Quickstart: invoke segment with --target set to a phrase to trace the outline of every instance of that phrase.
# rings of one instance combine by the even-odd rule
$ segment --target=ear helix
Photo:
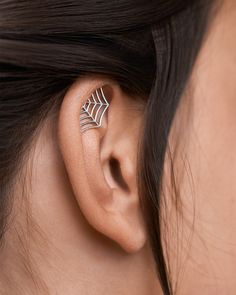
[[[80,121],[81,131],[84,132],[90,129],[102,127],[102,121],[105,113],[109,106],[109,103],[106,98],[103,90],[102,87],[93,92],[91,96],[89,98],[83,105],[80,112]]]

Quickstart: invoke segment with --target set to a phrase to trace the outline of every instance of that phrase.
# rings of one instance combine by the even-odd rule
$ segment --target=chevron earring
[[[80,116],[80,121],[81,131],[83,132],[93,128],[97,128],[101,127],[102,123],[102,120],[105,113],[109,106],[109,104],[105,96],[102,88],[100,88],[95,91],[83,105],[81,109]]]

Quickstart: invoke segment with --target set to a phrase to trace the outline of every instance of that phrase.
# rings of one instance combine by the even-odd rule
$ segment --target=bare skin
[[[172,139],[181,132],[178,138],[179,144],[177,155],[176,170],[179,174],[180,197],[182,202],[182,213],[177,214],[178,219],[184,221],[179,223],[179,245],[182,250],[176,251],[176,233],[170,239],[174,263],[172,265],[176,278],[179,273],[179,283],[177,294],[184,295],[190,294],[195,295],[232,295],[236,294],[236,283],[235,279],[236,267],[236,221],[235,217],[236,207],[236,183],[235,179],[236,171],[236,118],[235,114],[236,104],[236,2],[229,0],[222,3],[217,10],[208,32],[193,72],[189,90],[183,100],[175,121],[177,128],[173,128]],[[173,214],[170,226],[176,229],[176,214]],[[180,259],[177,269],[175,264],[177,255]]]
[[[137,105],[114,84],[101,78],[88,77],[75,83],[66,95],[58,115],[50,115],[35,138],[34,147],[30,153],[29,160],[24,167],[22,177],[18,179],[18,184],[15,189],[15,199],[8,231],[5,236],[5,243],[1,253],[1,294],[60,294],[87,294],[91,295],[108,294],[135,294],[139,295],[150,294],[158,294],[160,291],[154,268],[153,258],[149,249],[137,192],[136,177],[136,157],[139,132],[144,105]],[[82,105],[96,88],[104,84],[109,85],[108,96],[112,99],[109,109],[104,118],[102,127],[80,133],[79,113]],[[129,188],[124,188],[118,177],[111,173],[109,162],[110,157],[116,158],[120,166],[122,177]],[[25,178],[24,190],[22,193],[22,183]]]

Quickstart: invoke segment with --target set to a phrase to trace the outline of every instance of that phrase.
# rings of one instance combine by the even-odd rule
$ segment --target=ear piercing
[[[100,128],[102,124],[102,120],[105,113],[109,106],[109,104],[105,96],[102,88],[100,88],[95,91],[83,105],[81,109],[80,116],[80,121],[81,131],[83,132],[90,129],[95,128]]]

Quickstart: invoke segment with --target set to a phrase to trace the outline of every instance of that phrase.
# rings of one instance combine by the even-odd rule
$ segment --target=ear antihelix
[[[102,87],[100,87],[94,91],[88,99],[83,105],[81,109],[80,116],[80,121],[81,131],[84,132],[90,129],[97,128],[101,127],[103,118],[110,104],[109,103],[107,98],[106,97]]]

